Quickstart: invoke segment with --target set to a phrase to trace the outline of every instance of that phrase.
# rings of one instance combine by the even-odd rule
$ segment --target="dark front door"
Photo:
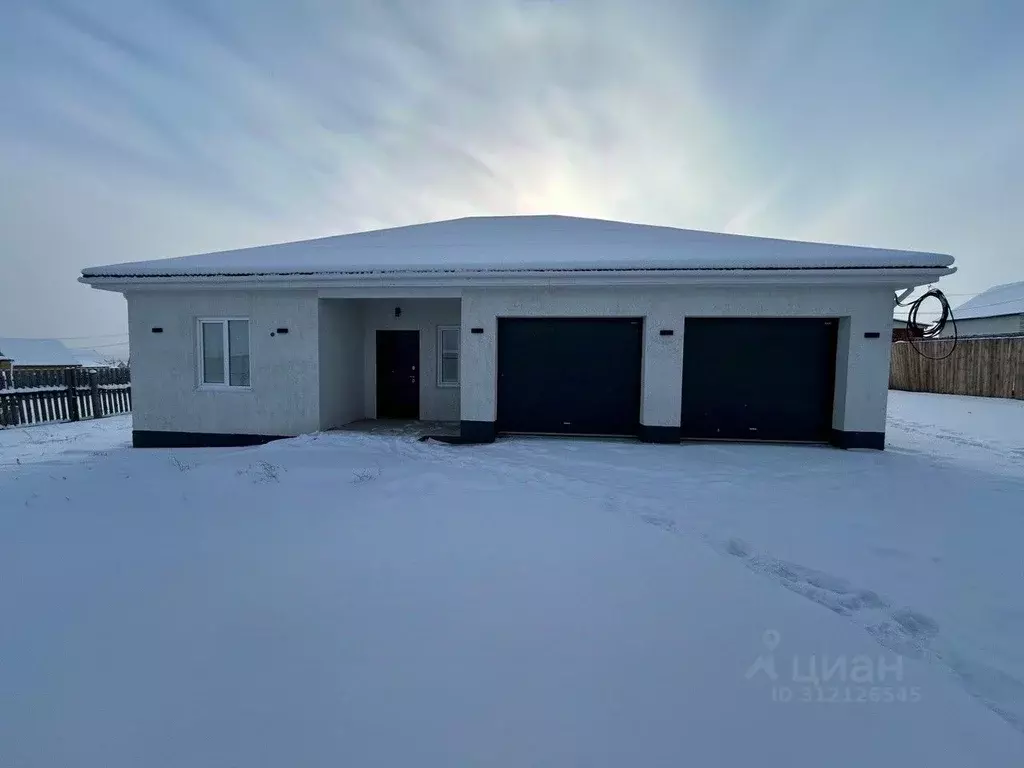
[[[500,319],[498,327],[498,368],[497,427],[498,431],[551,434],[636,435],[639,425],[641,381],[642,320],[638,318],[532,318],[528,319]]]
[[[683,364],[681,433],[684,438],[801,441],[828,441],[831,432],[838,320],[825,318],[687,318],[685,322]]]
[[[394,418],[419,419],[419,331],[377,331],[376,336],[376,418]]]

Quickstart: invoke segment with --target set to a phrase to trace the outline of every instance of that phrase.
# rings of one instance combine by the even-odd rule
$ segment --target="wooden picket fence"
[[[892,344],[890,373],[890,388],[918,392],[1024,399],[1024,336],[961,338],[951,356],[941,360],[931,360],[917,353],[909,342],[900,342]],[[949,351],[953,341],[946,339],[936,340],[915,340],[917,344],[928,357],[941,357]]]
[[[90,370],[69,368],[65,370],[0,372],[0,428],[57,421],[77,421],[81,419],[90,419],[131,412],[131,394],[130,373],[128,369],[108,369]]]

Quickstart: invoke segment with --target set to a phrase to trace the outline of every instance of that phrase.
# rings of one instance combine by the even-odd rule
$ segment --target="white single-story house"
[[[676,442],[683,438],[830,442],[841,447],[883,448],[894,292],[933,282],[954,270],[947,255],[779,240],[559,216],[467,218],[210,254],[88,268],[80,279],[96,288],[124,293],[127,299],[132,362],[134,441],[137,446],[239,445],[334,428],[365,418],[401,418],[460,422],[463,442],[488,442],[505,433],[636,436],[645,441]]]
[[[1000,336],[1024,333],[1024,281],[992,287],[960,305],[953,310],[957,335],[961,337],[984,336]],[[949,337],[953,335],[953,323],[948,323],[939,337]]]

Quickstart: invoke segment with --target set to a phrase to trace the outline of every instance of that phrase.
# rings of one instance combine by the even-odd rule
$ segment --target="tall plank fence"
[[[131,411],[130,372],[126,369],[102,369],[93,371],[69,368],[55,371],[28,371],[0,372],[0,428],[5,427],[68,420],[92,419]]]
[[[951,356],[941,360],[930,360],[917,353],[909,342],[893,343],[891,353],[890,388],[918,392],[1024,399],[1024,336],[960,339]],[[931,357],[941,357],[948,352],[952,344],[951,340],[916,340],[923,353]]]

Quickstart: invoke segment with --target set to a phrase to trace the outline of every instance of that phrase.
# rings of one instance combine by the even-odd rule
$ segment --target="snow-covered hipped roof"
[[[83,278],[112,277],[396,273],[612,270],[791,269],[881,268],[942,268],[954,263],[950,255],[771,239],[565,216],[510,216],[506,217],[473,217],[200,255],[93,267],[83,270]]]
[[[78,366],[79,362],[63,343],[54,339],[0,338],[0,357],[5,357],[11,360],[15,367],[22,366]]]
[[[1024,281],[992,287],[957,307],[952,311],[956,320],[1021,314],[1024,314]]]

